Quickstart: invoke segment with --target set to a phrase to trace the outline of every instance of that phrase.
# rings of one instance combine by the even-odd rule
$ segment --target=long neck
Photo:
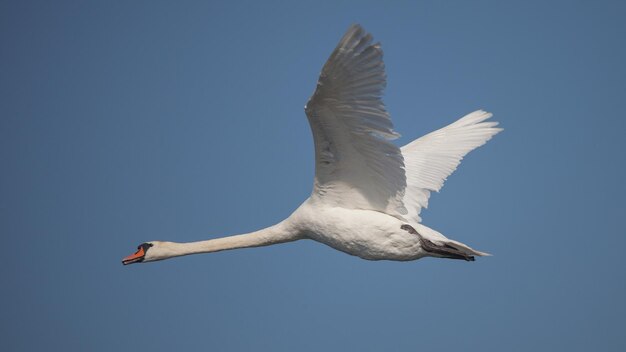
[[[292,231],[292,229],[283,222],[273,226],[250,233],[230,236],[202,241],[185,243],[166,242],[163,244],[167,247],[169,254],[163,259],[193,254],[216,252],[233,249],[255,247],[265,246],[287,242],[295,241],[301,238],[298,233]]]

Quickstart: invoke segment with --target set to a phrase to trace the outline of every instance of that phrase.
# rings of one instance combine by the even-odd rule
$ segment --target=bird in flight
[[[123,264],[152,262],[181,256],[242,248],[265,246],[305,239],[317,241],[343,252],[368,260],[408,261],[428,257],[458,259],[473,261],[475,257],[490,255],[450,239],[421,223],[420,210],[427,207],[430,193],[441,189],[445,180],[456,168],[464,156],[472,150],[484,144],[502,129],[496,127],[498,122],[486,121],[493,115],[481,110],[470,113],[453,123],[411,142],[400,148],[390,141],[400,136],[393,130],[392,122],[381,98],[387,80],[380,43],[373,43],[372,37],[360,25],[351,25],[323,67],[315,91],[304,108],[313,134],[315,150],[315,178],[311,196],[286,219],[275,225],[254,232],[188,243],[153,241],[140,244],[135,253],[124,258]]]

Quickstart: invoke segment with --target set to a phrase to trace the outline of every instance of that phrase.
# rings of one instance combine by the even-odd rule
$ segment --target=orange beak
[[[140,247],[135,253],[130,255],[126,257],[122,260],[123,265],[126,265],[142,261],[145,255],[145,253],[143,247]]]

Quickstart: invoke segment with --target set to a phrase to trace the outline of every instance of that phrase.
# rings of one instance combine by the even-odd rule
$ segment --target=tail
[[[447,238],[439,232],[421,224],[415,224],[415,229],[422,238],[424,240],[422,244],[423,249],[430,253],[434,256],[455,259],[463,259],[469,261],[474,261],[474,256],[491,256],[491,254],[476,250],[460,242],[453,240]]]

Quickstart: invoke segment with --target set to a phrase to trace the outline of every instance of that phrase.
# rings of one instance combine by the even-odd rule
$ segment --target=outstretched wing
[[[454,172],[464,156],[474,149],[484,144],[502,129],[497,127],[497,122],[485,121],[493,115],[484,111],[478,110],[445,127],[430,133],[408,144],[401,148],[406,167],[406,177],[407,187],[403,201],[408,213],[406,217],[416,222],[421,222],[419,215],[422,208],[427,207],[431,190],[439,192],[447,177]]]
[[[372,44],[372,36],[364,31],[359,25],[353,25],[348,30],[322,69],[316,90],[306,105],[305,109],[313,134],[316,158],[315,179],[312,198],[326,203],[347,208],[376,210],[400,217],[407,212],[402,205],[403,192],[406,186],[403,158],[399,148],[389,141],[399,136],[393,129],[393,125],[381,99],[386,82],[386,77],[382,58],[383,54],[379,44]]]

